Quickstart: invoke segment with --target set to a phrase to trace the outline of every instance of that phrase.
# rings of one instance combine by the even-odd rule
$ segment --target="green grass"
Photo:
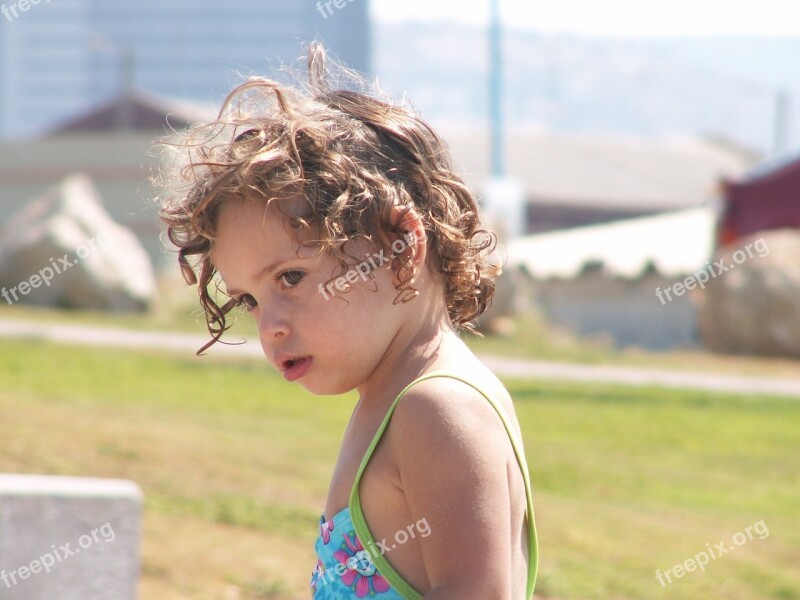
[[[800,404],[795,400],[730,397],[701,393],[513,382],[508,386],[515,400],[537,491],[538,522],[542,532],[543,582],[539,590],[563,598],[800,598],[800,521],[798,451],[800,447]],[[663,589],[655,580],[655,569],[667,570],[724,539],[729,546],[733,535],[763,519],[771,534],[763,540],[757,538],[709,565],[705,573],[690,573]]]
[[[4,341],[0,354],[0,471],[131,478],[143,488],[146,498],[143,545],[142,599],[308,598],[306,585],[313,563],[312,546],[336,454],[355,397],[314,397],[274,375],[265,364],[58,346],[26,341]],[[561,599],[787,599],[800,597],[800,475],[797,458],[800,447],[800,402],[775,398],[749,398],[694,392],[549,382],[508,381],[523,431],[534,487],[541,552],[539,595]],[[655,578],[655,569],[664,571],[731,536],[763,519],[770,536],[757,538],[662,589]]]

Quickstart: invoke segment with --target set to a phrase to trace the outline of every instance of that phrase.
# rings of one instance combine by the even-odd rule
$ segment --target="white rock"
[[[152,265],[146,253],[133,233],[113,221],[103,208],[102,202],[87,175],[77,174],[71,176],[41,197],[32,201],[2,226],[4,234],[0,242],[0,302],[11,304],[18,302],[39,305],[115,311],[144,311],[156,300],[156,282]]]

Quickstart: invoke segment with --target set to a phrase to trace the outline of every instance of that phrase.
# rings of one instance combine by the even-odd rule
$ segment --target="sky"
[[[795,37],[800,36],[800,18],[796,18],[800,0],[533,0],[498,0],[503,21],[507,24],[527,29],[550,32],[565,32],[589,35],[620,37],[656,37],[674,35],[740,34]],[[488,18],[490,0],[370,0],[372,16],[380,21],[421,20],[449,20],[473,24],[485,24]]]

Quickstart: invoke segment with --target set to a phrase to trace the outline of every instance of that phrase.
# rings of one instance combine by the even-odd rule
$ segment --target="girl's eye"
[[[278,279],[281,283],[287,287],[293,287],[299,283],[303,278],[305,276],[305,272],[296,270],[289,270],[281,273]]]
[[[257,306],[257,302],[252,296],[248,294],[244,294],[237,299],[237,306],[241,307],[249,312],[253,310]]]

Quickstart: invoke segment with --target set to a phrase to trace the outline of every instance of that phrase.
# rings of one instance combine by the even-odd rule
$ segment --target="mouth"
[[[304,376],[310,366],[312,359],[309,355],[305,357],[300,357],[283,360],[280,364],[280,369],[285,379],[289,381],[294,381]]]

